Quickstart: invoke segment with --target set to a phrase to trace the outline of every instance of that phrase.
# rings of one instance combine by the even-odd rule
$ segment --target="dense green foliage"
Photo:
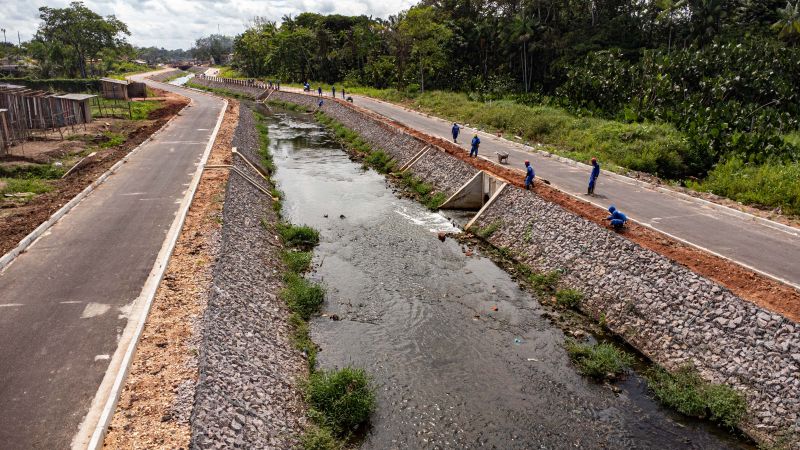
[[[80,92],[96,92],[100,90],[100,83],[99,79],[67,79],[57,78],[41,79],[26,77],[7,77],[0,78],[0,82],[4,83],[24,85],[32,89],[75,93]]]
[[[730,428],[735,427],[746,413],[746,402],[743,396],[728,386],[708,383],[702,380],[696,370],[685,367],[673,373],[657,368],[648,373],[648,386],[658,400],[684,414],[695,417],[708,418]]]
[[[363,369],[346,367],[338,370],[324,371],[317,371],[311,374],[306,385],[306,400],[310,407],[309,416],[320,425],[329,428],[335,434],[341,436],[345,435],[368,421],[370,415],[375,408],[375,395],[369,384],[369,378]]]
[[[289,246],[305,249],[309,249],[319,243],[319,235],[318,231],[308,226],[302,225],[301,226],[283,223],[277,225],[277,229],[284,243]]]
[[[563,289],[556,292],[556,303],[560,306],[568,308],[578,308],[580,304],[583,300],[583,294],[577,290],[571,289]]]

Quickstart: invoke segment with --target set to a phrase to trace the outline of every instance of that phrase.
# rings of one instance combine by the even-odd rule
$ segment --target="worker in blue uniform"
[[[524,163],[526,168],[525,189],[528,190],[532,187],[534,182],[535,174],[534,170],[529,161],[526,160]]]
[[[627,220],[627,216],[620,211],[612,204],[608,209],[610,215],[605,219],[610,221],[611,226],[617,231],[621,231]]]

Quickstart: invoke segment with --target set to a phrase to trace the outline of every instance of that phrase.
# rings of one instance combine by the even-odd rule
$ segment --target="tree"
[[[790,43],[800,43],[800,0],[798,0],[793,6],[789,1],[784,9],[779,10],[780,20],[772,25],[772,29],[778,32],[778,37]]]
[[[436,12],[432,7],[415,7],[410,9],[400,21],[398,29],[402,40],[410,44],[410,50],[411,58],[416,62],[420,78],[420,88],[424,92],[425,82],[425,74],[430,73],[445,66],[447,59],[445,48],[452,35],[452,33],[448,27],[437,21]]]
[[[86,59],[95,59],[103,49],[118,49],[125,43],[124,35],[130,35],[127,26],[113,15],[103,18],[88,8],[81,2],[72,2],[68,8],[57,8],[43,7],[39,8],[41,22],[35,38],[54,50],[60,47],[65,47],[73,54],[74,62],[81,77],[87,78]],[[65,53],[59,49],[59,53]]]
[[[191,51],[193,56],[198,59],[207,60],[213,60],[214,63],[219,64],[223,62],[233,49],[233,39],[229,36],[213,34],[209,36],[197,39],[194,46]]]

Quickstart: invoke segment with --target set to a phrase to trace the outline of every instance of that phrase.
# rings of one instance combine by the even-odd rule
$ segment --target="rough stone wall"
[[[580,308],[597,318],[604,314],[608,327],[659,364],[674,369],[686,364],[693,364],[707,380],[730,385],[746,395],[750,407],[745,426],[750,432],[764,435],[779,432],[800,432],[800,327],[788,320],[741,299],[715,283],[666,258],[538,197],[534,193],[508,186],[477,221],[475,226],[484,227],[499,220],[503,224],[488,239],[494,246],[510,248],[521,261],[540,271],[563,270],[564,283],[580,290],[587,296]]]
[[[176,69],[171,70],[152,75],[149,78],[155,81],[163,82],[163,81],[175,76],[183,73],[183,71]]]
[[[448,197],[455,193],[480,170],[455,157],[441,151],[435,149],[431,149],[409,168],[409,169],[415,176],[435,186],[437,190],[445,193]]]

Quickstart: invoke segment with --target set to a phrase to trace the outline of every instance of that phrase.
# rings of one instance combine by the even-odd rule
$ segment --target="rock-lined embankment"
[[[225,198],[220,256],[214,269],[211,290],[202,326],[203,336],[199,348],[199,379],[192,421],[192,448],[293,448],[304,429],[304,406],[299,385],[305,374],[307,364],[290,340],[291,329],[287,321],[290,314],[286,305],[277,295],[281,287],[280,242],[261,223],[275,224],[277,219],[266,196],[236,173],[231,172]],[[232,144],[253,162],[261,161],[258,155],[259,140],[250,110],[242,104],[239,124]],[[255,179],[257,175],[237,156],[232,163]]]
[[[694,365],[707,380],[732,386],[746,395],[750,407],[744,428],[761,436],[783,431],[799,432],[798,418],[800,407],[800,327],[781,316],[767,311],[737,297],[729,291],[658,254],[643,248],[607,229],[543,200],[532,192],[508,186],[477,220],[475,226],[484,227],[497,222],[501,225],[488,239],[494,246],[508,248],[524,263],[540,271],[561,270],[565,283],[584,292],[585,298],[580,309],[597,318],[603,317],[609,328],[659,364],[674,369],[687,364]]]
[[[254,80],[233,80],[215,77],[209,77],[200,75],[192,78],[190,84],[213,89],[221,89],[255,99],[265,93],[266,89],[262,83]]]
[[[445,193],[449,197],[455,193],[468,181],[474,177],[479,171],[478,169],[465,162],[439,150],[431,148],[418,160],[411,165],[408,170],[417,177],[433,185],[438,190]]]
[[[148,77],[149,78],[155,81],[162,82],[169,79],[184,75],[185,73],[183,70],[176,69],[166,71],[157,73]]]

